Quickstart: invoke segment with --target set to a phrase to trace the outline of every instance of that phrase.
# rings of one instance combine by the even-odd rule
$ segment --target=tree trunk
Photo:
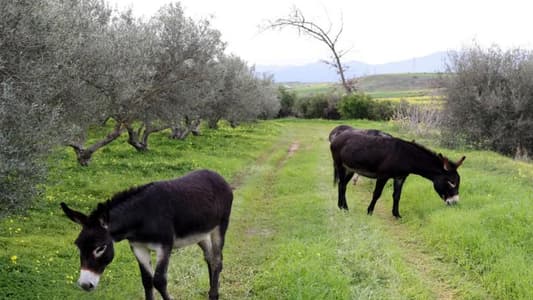
[[[208,127],[211,129],[216,129],[218,128],[218,124],[219,118],[210,118],[212,119],[208,119]]]
[[[131,124],[126,124],[126,128],[128,132],[128,143],[136,149],[137,151],[142,152],[149,150],[148,147],[148,141],[150,134],[161,131],[169,127],[167,126],[154,127],[149,123],[143,123],[136,131]]]
[[[199,119],[195,120],[194,119],[191,123],[191,132],[194,136],[198,136],[201,135],[200,128],[201,120]]]
[[[188,136],[191,131],[187,127],[183,127],[179,126],[181,127],[172,127],[172,131],[170,137],[170,138],[174,139],[183,140]]]
[[[334,55],[335,63],[336,68],[338,73],[341,78],[341,82],[347,94],[351,94],[354,90],[353,87],[350,82],[348,82],[345,76],[344,71],[345,71],[341,62],[340,57],[337,52],[334,46],[331,46],[330,48]]]
[[[200,135],[199,127],[202,120],[198,119],[190,121],[190,119],[185,117],[184,126],[179,125],[174,127],[172,127],[172,131],[170,137],[170,138],[175,139],[184,140],[188,135],[192,133],[195,137],[196,136]]]
[[[70,143],[68,146],[72,147],[76,154],[78,163],[82,166],[88,166],[91,160],[92,156],[96,151],[110,143],[115,140],[121,135],[124,130],[121,123],[117,123],[114,128],[112,132],[108,134],[105,138],[99,141],[88,148],[84,148],[82,144],[76,143]]]
[[[148,146],[140,141],[139,137],[142,130],[143,125],[136,131],[131,125],[127,124],[126,126],[128,134],[128,144],[129,144],[134,147],[137,151],[142,152],[147,150]]]
[[[239,123],[238,121],[232,120],[229,122],[231,127],[234,128],[238,127]]]

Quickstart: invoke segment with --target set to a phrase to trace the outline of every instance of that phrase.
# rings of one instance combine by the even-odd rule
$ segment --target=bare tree
[[[327,28],[323,27],[315,22],[310,20],[306,19],[301,10],[294,6],[287,17],[283,17],[268,21],[268,22],[264,29],[282,29],[287,27],[291,27],[296,29],[300,35],[306,35],[325,44],[331,52],[332,55],[330,60],[323,60],[321,61],[335,68],[340,77],[343,86],[347,93],[352,93],[355,89],[355,79],[346,79],[345,71],[348,69],[346,65],[342,64],[341,59],[349,50],[341,50],[337,48],[338,42],[343,30],[344,24],[341,16],[340,28],[335,32],[333,32],[333,26],[330,22]]]

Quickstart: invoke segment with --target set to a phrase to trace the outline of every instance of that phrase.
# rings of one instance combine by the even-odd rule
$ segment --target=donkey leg
[[[399,213],[399,205],[402,188],[405,181],[406,177],[396,177],[398,178],[394,178],[394,182],[393,201],[393,207],[392,212],[393,216],[397,218],[401,218],[400,214]]]
[[[170,255],[171,254],[172,246],[162,246],[158,248],[157,247],[156,252],[157,260],[156,267],[153,279],[153,284],[156,289],[161,295],[164,300],[170,300],[172,299],[168,293],[167,288],[167,274]]]
[[[386,183],[388,180],[388,178],[378,178],[376,181],[375,189],[374,190],[372,200],[367,209],[367,213],[368,215],[372,215],[377,201],[381,195],[384,187]]]
[[[153,278],[151,262],[151,257],[150,250],[144,246],[136,245],[135,246],[130,244],[132,250],[137,259],[139,266],[141,274],[142,282],[145,292],[145,300],[153,300]]]
[[[348,208],[346,200],[346,187],[350,180],[354,174],[354,172],[348,172],[342,167],[338,169],[339,178],[338,187],[338,208],[348,210]]]
[[[199,242],[198,244],[202,249],[204,253],[204,257],[208,267],[209,273],[210,288],[209,293],[209,299],[213,300],[219,298],[219,276],[223,266],[222,260],[222,256],[223,238],[219,230],[215,229],[208,239]]]

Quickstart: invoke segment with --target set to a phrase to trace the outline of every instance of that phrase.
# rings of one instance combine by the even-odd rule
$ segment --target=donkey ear
[[[71,209],[63,202],[60,203],[60,204],[66,216],[74,222],[79,224],[82,225],[86,224],[87,220],[87,216],[81,212],[75,211]]]
[[[450,166],[449,160],[440,153],[439,152],[438,156],[440,159],[442,161],[444,170],[449,171],[452,169],[451,164]]]
[[[456,168],[459,168],[462,164],[466,158],[464,155],[460,160],[456,162]]]

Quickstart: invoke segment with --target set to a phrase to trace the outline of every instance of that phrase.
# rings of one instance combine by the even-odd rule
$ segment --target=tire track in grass
[[[453,299],[471,298],[473,294],[478,295],[482,295],[483,300],[492,298],[481,289],[481,283],[477,282],[463,271],[456,265],[442,261],[441,256],[437,253],[431,253],[429,249],[419,242],[422,237],[415,233],[399,220],[393,218],[390,211],[386,209],[386,205],[381,205],[381,207],[375,209],[376,215],[384,225],[390,238],[404,250],[403,260],[408,264],[416,271],[427,286],[430,287],[436,299],[448,300]],[[391,205],[392,200],[386,204]]]
[[[457,265],[443,261],[438,253],[432,253],[430,248],[424,244],[419,233],[393,217],[390,210],[392,206],[392,188],[389,183],[386,187],[374,210],[374,215],[365,217],[376,223],[382,230],[384,235],[400,249],[401,259],[431,292],[432,299],[455,299],[474,298],[491,299],[481,288],[481,284],[462,270]],[[366,208],[371,199],[375,181],[367,178],[359,181],[357,186],[349,192],[352,206],[365,216]]]
[[[290,140],[283,132],[277,142],[267,149],[252,163],[232,178],[230,183],[234,191],[234,197],[231,216],[224,249],[224,263],[220,278],[220,299],[251,299],[252,283],[254,278],[260,271],[258,267],[270,251],[267,241],[277,232],[271,226],[268,214],[268,208],[271,195],[264,186],[263,182],[272,181],[271,174],[275,167],[285,160],[288,155]],[[175,263],[171,263],[169,267],[169,293],[177,300],[206,299],[209,286],[207,269],[200,248],[192,246],[177,250],[178,254],[174,256]]]
[[[253,164],[233,178],[232,185],[235,189],[232,213],[224,255],[225,268],[221,275],[221,299],[248,299],[254,297],[253,284],[254,280],[261,272],[260,266],[267,260],[272,251],[269,241],[273,240],[278,231],[271,218],[270,210],[273,199],[272,186],[275,180],[275,175],[277,171],[291,155],[291,137],[284,134],[274,146],[264,152]]]
[[[336,251],[332,237],[328,235],[327,216],[324,206],[322,195],[315,184],[316,178],[315,168],[320,149],[315,147],[316,141],[315,134],[305,126],[298,124],[290,128],[294,141],[289,149],[287,159],[279,163],[274,174],[274,179],[271,183],[273,199],[270,215],[271,220],[279,230],[271,241],[272,251],[264,262],[261,267],[262,272],[257,276],[254,282],[254,298],[263,299],[348,299],[347,281],[342,275],[341,268],[336,262]],[[297,144],[299,150],[295,151]]]

